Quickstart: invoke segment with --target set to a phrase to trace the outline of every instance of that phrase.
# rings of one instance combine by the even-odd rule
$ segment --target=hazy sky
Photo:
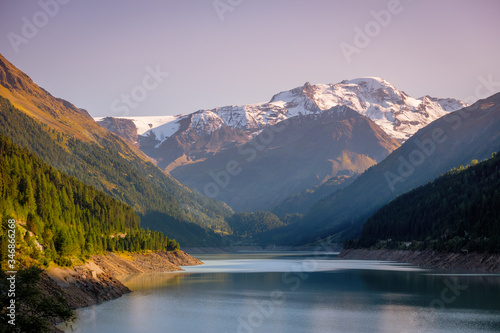
[[[500,19],[500,1],[372,0],[361,1],[333,0],[169,0],[164,1],[100,0],[46,0],[34,1],[0,0],[0,53],[51,93],[89,111],[93,116],[160,115],[187,113],[202,109],[233,104],[244,104],[268,101],[276,93],[302,85],[307,81],[313,83],[333,83],[364,76],[381,76],[414,97],[425,95],[466,99],[481,97],[500,91]]]

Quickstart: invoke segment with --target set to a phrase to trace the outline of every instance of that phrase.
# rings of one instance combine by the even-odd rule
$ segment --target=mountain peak
[[[391,91],[399,91],[391,83],[384,79],[380,77],[363,77],[345,81],[344,85],[354,85],[358,86],[362,88],[368,92],[373,92],[382,89],[382,90],[387,89]]]
[[[338,105],[346,105],[371,119],[387,133],[397,140],[404,141],[410,137],[419,129],[450,112],[466,107],[467,104],[455,99],[445,99],[430,97],[414,98],[399,90],[386,80],[379,77],[363,77],[332,84],[306,85],[276,94],[269,103],[287,109],[286,114],[288,118],[293,116],[324,111]]]
[[[388,81],[380,77],[374,77],[369,76],[365,77],[362,77],[349,80],[345,80],[342,82],[354,84],[369,83],[377,83],[381,85],[391,85]]]

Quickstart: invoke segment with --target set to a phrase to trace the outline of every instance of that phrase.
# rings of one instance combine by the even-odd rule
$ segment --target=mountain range
[[[399,143],[386,134],[372,121],[346,106],[338,106],[317,114],[299,115],[267,128],[250,141],[240,146],[229,148],[214,155],[199,163],[193,163],[171,171],[174,177],[189,187],[200,190],[206,195],[222,200],[238,211],[270,210],[293,194],[327,181],[333,177],[340,177],[344,180],[361,173],[371,166],[382,160],[391,152],[398,147]],[[238,167],[232,172],[229,167],[233,164]]]
[[[418,130],[439,117],[467,106],[464,102],[451,98],[436,98],[428,96],[414,98],[396,88],[390,82],[378,77],[367,77],[350,80],[346,80],[335,84],[323,84],[311,85],[308,81],[301,87],[279,93],[273,96],[269,102],[239,106],[233,105],[207,110],[200,110],[187,115],[167,116],[152,116],[122,117],[133,121],[142,136],[154,136],[159,142],[163,142],[180,131],[194,131],[199,135],[214,133],[223,125],[233,128],[241,129],[250,134],[289,118],[299,115],[305,115],[318,113],[336,106],[349,106],[372,120],[394,139],[402,141],[406,140]],[[190,119],[188,126],[184,128],[182,124],[185,119]],[[104,117],[98,117],[95,121],[101,121]]]
[[[280,234],[267,239],[270,242],[282,240],[299,244],[311,242],[327,237],[333,240],[341,241],[359,235],[364,222],[381,207],[400,195],[425,184],[453,168],[463,165],[467,165],[474,159],[481,160],[489,158],[491,154],[500,150],[500,92],[486,99],[478,101],[470,106],[442,117],[421,129],[402,145],[381,162],[370,168],[355,180],[352,184],[341,190],[331,194],[311,207],[302,220],[298,223],[280,230]]]
[[[268,103],[202,110],[186,115],[155,117],[101,118],[97,124],[87,112],[62,99],[54,97],[0,55],[0,132],[14,145],[26,148],[52,167],[129,205],[141,220],[141,226],[164,232],[186,246],[220,246],[237,239],[252,237],[252,242],[298,245],[309,244],[324,238],[335,241],[343,241],[360,235],[364,222],[382,207],[396,198],[431,181],[453,168],[490,157],[493,152],[500,151],[500,93],[469,106],[455,99],[440,99],[431,97],[413,98],[382,79],[369,77],[332,84],[306,85],[274,95]],[[103,213],[102,208],[94,207],[97,215]],[[237,211],[254,211],[234,214],[233,209]]]
[[[441,116],[466,106],[463,102],[453,99],[440,99],[427,96],[414,99],[382,78],[366,77],[333,84],[304,85],[275,95],[266,103],[237,106],[228,106],[181,115],[161,118],[167,123],[154,127],[160,122],[153,117],[129,117],[122,121],[133,122],[139,130],[137,144],[141,150],[156,161],[158,166],[165,170],[182,183],[202,193],[226,202],[236,211],[253,210],[270,210],[291,196],[327,183],[332,179],[338,180],[332,190],[343,186],[344,180],[357,175],[384,158],[419,129]],[[235,161],[243,171],[228,181],[216,177],[225,174],[226,165]],[[96,119],[105,127],[124,137],[126,133],[116,132],[116,126],[110,126],[111,119]],[[338,109],[347,112],[348,116],[334,119],[332,114],[339,114]],[[282,125],[286,126],[283,132],[274,131]],[[249,153],[253,146],[255,154]]]

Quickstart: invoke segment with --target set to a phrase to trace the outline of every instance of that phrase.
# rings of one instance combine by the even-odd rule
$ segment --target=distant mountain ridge
[[[296,116],[265,129],[250,141],[240,146],[235,146],[213,154],[202,161],[177,167],[170,173],[182,183],[225,202],[237,211],[270,210],[293,194],[326,182],[333,177],[350,177],[361,173],[371,166],[382,160],[391,152],[399,146],[398,142],[390,137],[372,121],[346,106],[338,106],[320,113]],[[230,165],[236,166],[232,172]]]

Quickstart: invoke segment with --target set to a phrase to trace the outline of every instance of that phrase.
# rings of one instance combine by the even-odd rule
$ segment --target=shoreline
[[[128,253],[118,254],[109,252],[103,255],[93,255],[85,264],[72,267],[49,267],[43,271],[39,287],[44,293],[51,294],[59,293],[73,310],[98,304],[118,298],[132,291],[120,281],[120,277],[136,274],[152,272],[171,272],[184,270],[179,266],[194,266],[204,263],[183,251],[179,250],[174,252]],[[61,323],[61,321],[55,321],[52,328],[52,332],[63,332],[55,326]]]
[[[461,271],[472,273],[500,273],[500,255],[488,253],[461,253],[439,252],[428,249],[422,251],[400,250],[380,250],[358,249],[344,249],[337,257],[341,259],[352,260],[375,260],[394,261],[411,264],[422,267]]]

